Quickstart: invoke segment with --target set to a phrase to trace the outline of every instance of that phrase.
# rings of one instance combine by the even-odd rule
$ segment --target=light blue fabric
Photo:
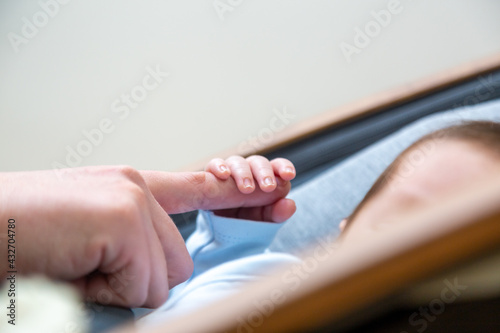
[[[194,271],[192,277],[187,281],[171,290],[168,301],[158,309],[138,321],[138,326],[146,328],[150,325],[168,320],[189,312],[225,297],[239,290],[243,284],[271,274],[277,269],[287,264],[300,263],[300,259],[288,254],[268,251],[268,247],[277,232],[284,224],[277,223],[259,222],[215,216],[212,212],[200,211],[195,232],[191,235],[186,244],[194,263]]]

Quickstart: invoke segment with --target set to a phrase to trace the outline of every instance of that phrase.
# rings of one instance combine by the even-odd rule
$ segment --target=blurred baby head
[[[341,222],[344,240],[352,234],[369,233],[378,228],[377,224],[389,215],[405,210],[417,205],[433,202],[440,196],[472,181],[483,174],[499,168],[500,164],[500,123],[481,121],[472,121],[435,131],[423,137],[404,150],[388,167],[379,177],[353,212],[350,217]]]

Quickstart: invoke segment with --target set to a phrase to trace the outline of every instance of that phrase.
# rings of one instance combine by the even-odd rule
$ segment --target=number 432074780
[[[10,270],[15,269],[15,258],[16,260],[15,254],[16,256],[15,247],[15,222],[17,222],[13,219],[9,219],[8,222],[8,261]]]

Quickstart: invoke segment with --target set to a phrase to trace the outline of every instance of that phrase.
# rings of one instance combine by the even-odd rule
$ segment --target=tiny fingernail
[[[247,178],[244,178],[243,183],[243,184],[245,188],[249,188],[253,187],[253,185],[251,179]]]
[[[274,184],[274,182],[272,178],[270,177],[266,177],[264,180],[264,184],[269,186]]]
[[[293,168],[290,167],[286,167],[284,171],[288,173],[294,173],[294,172]]]
[[[229,170],[228,169],[225,165],[221,165],[220,164],[219,169],[221,172],[225,172]]]

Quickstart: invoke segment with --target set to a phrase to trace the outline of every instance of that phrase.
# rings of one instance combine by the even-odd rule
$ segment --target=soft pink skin
[[[342,236],[342,242],[349,242],[358,241],[364,237],[372,237],[374,233],[383,232],[383,229],[390,226],[384,224],[390,217],[403,211],[425,204],[439,204],[438,198],[475,181],[485,174],[499,170],[499,159],[485,148],[475,144],[457,140],[441,140],[433,141],[433,149],[418,163],[407,160],[403,162],[400,169],[402,171],[393,175],[384,188],[366,203],[353,220],[349,222],[349,226]]]
[[[233,178],[239,191],[243,194],[251,194],[256,196],[256,198],[265,198],[268,194],[277,199],[270,198],[267,205],[261,203],[248,205],[244,199],[242,204],[235,205],[235,208],[215,211],[218,215],[232,217],[263,221],[282,222],[288,219],[294,214],[296,207],[293,200],[284,198],[290,189],[289,185],[289,181],[295,178],[295,169],[293,165],[289,160],[282,158],[277,158],[271,161],[261,156],[254,155],[245,159],[239,156],[231,156],[226,160],[218,159],[214,159],[209,162],[205,169],[213,174],[217,177],[222,180]],[[244,179],[250,179],[250,186],[245,186]],[[235,199],[240,200],[246,197],[239,195]],[[257,183],[258,187],[254,184]]]
[[[24,274],[41,273],[55,279],[73,281],[82,291],[86,299],[108,304],[133,307],[157,307],[167,299],[169,289],[187,279],[191,274],[193,266],[183,240],[168,214],[185,212],[198,209],[213,209],[226,216],[241,217],[254,217],[259,220],[280,222],[292,215],[295,210],[294,202],[284,198],[291,188],[288,181],[278,180],[274,187],[262,186],[248,193],[241,190],[237,178],[247,162],[231,163],[227,173],[197,172],[173,173],[150,171],[139,171],[127,166],[106,166],[77,168],[58,171],[45,171],[0,173],[0,218],[6,228],[0,234],[0,247],[5,259],[7,250],[6,221],[11,218],[15,219],[16,270]],[[247,168],[250,164],[252,181],[260,183],[262,175],[268,175],[269,168],[288,180],[294,177],[283,169],[292,163],[285,160],[268,162],[255,158],[260,164],[248,161]],[[7,263],[4,259],[0,265],[2,275],[8,270]],[[207,168],[211,171],[212,161]]]

